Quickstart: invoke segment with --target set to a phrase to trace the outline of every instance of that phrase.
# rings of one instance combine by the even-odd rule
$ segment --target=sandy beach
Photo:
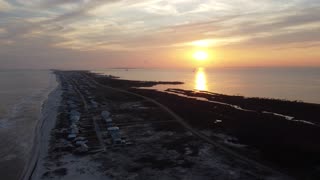
[[[293,179],[320,180],[320,7],[320,0],[294,0],[290,1],[264,0],[254,1],[234,0],[230,1],[216,0],[111,0],[107,1],[97,0],[0,0],[0,179],[9,180],[155,180],[289,180]]]
[[[40,120],[36,128],[35,133],[34,143],[31,154],[32,154],[20,178],[24,180],[37,178],[42,166],[39,166],[43,161],[48,154],[48,149],[51,136],[50,135],[51,130],[54,128],[57,116],[58,110],[59,105],[60,107],[61,95],[62,92],[59,84],[48,96],[47,100],[43,103]]]

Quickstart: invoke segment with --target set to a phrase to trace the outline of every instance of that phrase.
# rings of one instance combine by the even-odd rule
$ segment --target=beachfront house
[[[108,128],[113,126],[112,118],[109,116],[111,115],[110,112],[106,111],[102,111],[101,115],[102,117],[106,122]]]
[[[101,113],[101,117],[102,115],[103,119],[107,120],[105,119],[109,118],[111,114],[109,113],[111,112],[106,111],[102,111]]]
[[[112,142],[115,144],[121,144],[122,142],[121,136],[120,134],[119,127],[114,126],[112,127],[107,128],[108,131],[112,139]]]
[[[105,119],[107,127],[112,127],[113,125],[113,123],[112,118],[108,118],[106,119]]]
[[[77,123],[80,119],[81,114],[77,111],[76,110],[72,110],[70,113],[70,117],[69,115],[71,123],[74,124],[72,123]]]

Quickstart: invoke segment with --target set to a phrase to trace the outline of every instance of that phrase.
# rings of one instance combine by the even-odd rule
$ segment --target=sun
[[[203,61],[208,59],[208,53],[204,51],[197,51],[193,53],[193,58],[199,61]]]

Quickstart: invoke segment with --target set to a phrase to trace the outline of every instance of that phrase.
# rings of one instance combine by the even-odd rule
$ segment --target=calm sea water
[[[190,90],[202,90],[231,95],[241,95],[249,97],[262,97],[284,99],[293,100],[297,100],[314,103],[320,103],[320,68],[233,68],[211,69],[198,68],[196,69],[183,69],[178,70],[168,69],[107,69],[93,72],[117,76],[123,79],[153,81],[181,81],[186,84],[180,85],[158,85],[152,88],[160,90],[164,90],[168,88],[178,88]]]
[[[29,156],[33,141],[35,128],[38,121],[39,121],[41,108],[42,104],[46,99],[50,91],[51,91],[56,87],[57,83],[53,74],[49,71],[16,70],[0,70],[0,139],[1,137],[0,146],[0,179],[4,179],[8,180],[17,178]]]

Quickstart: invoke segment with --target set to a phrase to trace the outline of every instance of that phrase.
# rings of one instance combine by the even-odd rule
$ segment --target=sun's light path
[[[208,59],[208,53],[204,51],[197,51],[193,53],[194,60],[195,59],[199,61],[203,61]]]
[[[208,87],[207,89],[207,81],[205,72],[203,68],[198,68],[195,76],[195,89],[201,91],[207,91]]]

